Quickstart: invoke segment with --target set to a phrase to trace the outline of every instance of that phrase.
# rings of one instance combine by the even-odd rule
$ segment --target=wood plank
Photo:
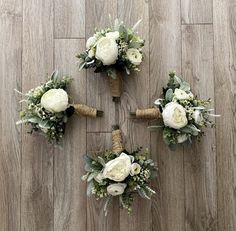
[[[119,226],[120,228],[119,221],[119,210],[118,201],[114,200],[112,205],[109,209],[109,211],[107,217],[105,217],[103,209],[104,203],[102,200],[97,200],[92,196],[88,198],[87,211],[87,231],[120,231]],[[111,141],[111,133],[88,133],[87,136],[87,153],[91,155],[94,155],[99,152],[110,149],[112,144]]]
[[[91,70],[87,70],[87,103],[92,106],[96,106],[98,108],[104,111],[104,115],[103,118],[99,118],[95,120],[93,119],[87,119],[87,131],[91,132],[98,131],[111,131],[111,127],[115,121],[115,106],[112,100],[108,79],[108,77],[104,74],[96,74]],[[86,39],[87,39],[94,34],[94,28],[101,29],[110,25],[110,22],[108,13],[104,14],[104,12],[109,12],[111,18],[115,20],[117,13],[117,0],[98,0],[100,1],[86,0]]]
[[[213,1],[211,0],[181,0],[181,9],[182,23],[185,24],[189,24],[208,23],[212,23],[213,11]]]
[[[134,111],[138,108],[145,108],[149,106],[149,40],[149,34],[147,33],[149,30],[149,11],[148,2],[144,0],[132,0],[128,1],[122,0],[118,2],[118,16],[120,20],[123,20],[125,25],[132,27],[139,19],[143,19],[137,30],[140,35],[145,41],[145,45],[144,49],[145,57],[144,61],[141,65],[141,71],[138,73],[134,73],[129,76],[124,74],[123,78],[124,84],[124,90],[119,107],[119,123],[124,136],[125,147],[129,152],[140,146],[146,148],[150,148],[150,137],[146,121],[137,121],[129,119],[129,112]],[[151,202],[140,198],[141,197],[136,197],[133,206],[133,213],[127,215],[127,210],[121,210],[120,223],[121,230],[141,230],[151,230],[151,224],[152,220],[151,213]]]
[[[75,230],[82,231],[86,230],[86,186],[80,179],[84,172],[83,156],[86,152],[86,118],[75,115],[70,119],[66,127],[65,137],[63,143],[62,148],[56,149],[56,153],[54,159],[54,230],[61,231],[73,231]],[[62,75],[70,74],[74,79],[70,87],[69,92],[73,102],[79,102],[86,103],[86,80],[85,71],[78,72],[76,64],[76,59],[75,55],[79,49],[83,47],[85,42],[84,39],[62,39],[58,40],[55,40],[55,67],[59,70]]]
[[[85,0],[54,0],[54,9],[55,11],[54,15],[55,37],[58,38],[62,38],[81,37],[79,38],[85,37]]]
[[[1,123],[0,136],[0,223],[1,225],[0,230],[11,230],[20,231],[20,217],[21,173],[21,128],[16,126],[16,122],[19,118],[20,105],[18,102],[20,98],[13,92],[13,88],[21,90],[21,70],[22,34],[22,5],[20,1],[15,1],[14,8],[10,8],[8,1],[0,1],[0,47],[1,51],[0,58],[0,73],[1,77],[0,92],[0,103],[1,107],[0,112],[0,119]]]
[[[236,84],[235,80],[236,72],[235,66],[236,54],[236,35],[235,37],[236,29],[236,20],[235,16],[236,8],[236,2],[233,0],[214,0],[214,64],[215,86],[215,100],[217,113],[221,114],[221,118],[216,123],[217,162],[218,209],[218,230],[232,231],[236,229],[236,197],[235,193],[236,183],[236,172],[235,168],[236,164],[236,159],[235,155],[236,151],[236,137],[235,133],[236,123],[236,119],[235,115],[236,111],[236,102],[235,98],[236,94]]]
[[[184,182],[183,159],[183,150],[180,146],[175,152],[170,151],[163,141],[161,131],[151,132],[151,150],[153,155],[153,159],[158,162],[159,172],[159,177],[155,182],[153,186],[158,192],[152,202],[152,210],[153,230],[170,231],[184,231]],[[176,1],[176,0],[167,1],[163,0],[151,0],[150,3],[150,100],[152,104],[160,95],[162,92],[162,87],[166,85],[168,78],[168,72],[172,70],[176,70],[178,74],[181,72],[181,37],[180,14],[180,0]]]
[[[185,226],[186,230],[192,231],[199,230],[217,230],[217,199],[216,176],[216,154],[215,129],[206,129],[206,135],[202,138],[201,143],[194,139],[192,146],[185,146],[184,153],[185,190],[185,218],[186,216]],[[182,26],[182,70],[183,78],[191,84],[192,92],[200,98],[205,99],[211,98],[213,102],[211,106],[214,107],[214,87],[213,64],[213,32],[212,25],[191,25],[191,26]]]
[[[23,129],[22,146],[22,171],[21,224],[21,229],[26,231],[29,230],[35,230],[49,231],[53,230],[53,146],[48,144],[45,138],[36,134],[32,135],[26,133],[29,129]],[[22,91],[25,92],[45,81],[47,73],[51,74],[53,66],[53,1],[23,1],[23,28],[22,81]]]

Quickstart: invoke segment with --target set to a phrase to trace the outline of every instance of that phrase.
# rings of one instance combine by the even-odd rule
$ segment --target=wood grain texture
[[[212,23],[213,7],[213,0],[181,0],[181,13],[182,23],[185,24],[197,24]]]
[[[112,205],[109,209],[107,217],[104,214],[103,207],[104,209],[104,201],[100,200],[96,200],[94,196],[92,196],[88,198],[87,207],[87,230],[90,231],[118,231],[120,230],[119,217],[119,208],[117,198],[113,200],[113,204]],[[88,133],[87,136],[87,153],[91,155],[96,155],[96,154],[105,150],[111,149],[112,144],[111,139],[111,133]]]
[[[94,70],[87,70],[87,103],[92,106],[96,106],[100,109],[104,111],[104,116],[95,120],[93,119],[87,119],[87,131],[91,132],[98,131],[111,131],[111,127],[115,121],[115,106],[112,100],[108,78],[105,74],[97,74],[92,71]],[[92,36],[95,28],[100,29],[110,26],[109,13],[114,22],[117,15],[117,0],[100,0],[96,1],[90,0],[86,0],[86,39]]]
[[[54,23],[55,37],[58,38],[62,38],[81,37],[79,38],[85,37],[85,0],[54,0]]]
[[[144,49],[145,57],[144,61],[140,67],[141,71],[137,73],[133,73],[128,77],[124,72],[123,77],[124,91],[121,97],[121,101],[118,108],[119,110],[119,123],[124,137],[125,147],[129,152],[141,145],[144,149],[150,147],[150,137],[146,121],[138,121],[129,119],[129,112],[134,111],[138,108],[145,108],[149,107],[149,54],[149,32],[149,10],[148,3],[144,0],[129,0],[131,1],[122,0],[118,2],[118,18],[124,22],[124,24],[131,28],[140,18],[142,21],[137,29],[138,33],[145,41],[145,45]],[[121,210],[120,221],[120,230],[147,230],[151,230],[152,217],[151,216],[151,205],[150,201],[141,199],[139,197],[135,197],[133,210],[134,212],[127,216],[127,210]]]
[[[53,146],[47,144],[46,138],[36,134],[31,135],[26,132],[30,129],[23,129],[22,146],[22,181],[21,214],[21,230],[49,231],[53,231]],[[52,72],[53,68],[53,5],[51,1],[23,1],[23,33],[22,76],[22,91],[26,92],[30,89],[37,86],[46,80],[46,74]]]
[[[82,175],[84,174],[84,167],[83,156],[86,152],[86,118],[74,115],[70,119],[66,127],[65,137],[61,148],[55,150],[56,153],[54,158],[54,230],[61,231],[67,230],[71,231],[75,230],[82,231],[86,230],[86,185],[80,180]],[[77,102],[86,103],[86,80],[85,71],[78,72],[76,64],[76,59],[75,55],[77,51],[83,47],[85,42],[84,39],[61,39],[59,40],[55,40],[55,68],[60,70],[62,75],[68,75],[69,72],[74,79],[70,87],[69,92],[73,102]]]
[[[184,216],[184,181],[183,158],[183,150],[180,146],[175,152],[170,151],[164,143],[162,139],[162,131],[158,131],[151,134],[151,150],[153,155],[153,159],[158,162],[159,170],[159,177],[153,184],[158,192],[152,201],[152,205],[153,229],[164,231],[181,231],[185,229],[184,225],[185,221]],[[169,71],[174,70],[179,74],[181,71],[181,37],[180,14],[180,1],[173,0],[169,1],[159,0],[152,0],[150,3],[150,81],[150,99],[153,104],[155,99],[159,98],[162,91],[162,87],[166,85]]]
[[[236,172],[235,168],[236,164],[236,136],[235,132],[236,124],[236,67],[236,6],[236,2],[232,0],[214,0],[214,64],[215,86],[215,95],[216,109],[217,113],[221,114],[221,118],[216,123],[217,162],[217,181],[218,203],[218,230],[232,231],[236,229],[236,196],[235,192],[236,184]]]
[[[0,74],[1,78],[0,91],[0,103],[1,107],[0,112],[0,119],[1,123],[0,130],[0,225],[0,230],[11,230],[20,231],[20,212],[21,190],[21,128],[16,126],[16,122],[18,119],[18,111],[20,110],[20,106],[18,102],[19,98],[13,91],[14,88],[21,90],[21,63],[22,41],[22,6],[20,1],[15,1],[15,8],[10,8],[7,1],[0,1],[1,10],[0,13],[0,47],[1,51],[0,58]]]
[[[184,148],[184,162],[185,184],[185,229],[189,231],[202,230],[217,230],[217,205],[216,170],[216,156],[215,129],[206,129],[206,136],[200,141],[194,140],[191,148],[187,144]],[[213,64],[213,30],[212,25],[191,25],[191,26],[182,26],[182,72],[184,79],[188,81],[191,85],[192,92],[200,98],[213,99],[212,108],[214,108],[214,87]]]

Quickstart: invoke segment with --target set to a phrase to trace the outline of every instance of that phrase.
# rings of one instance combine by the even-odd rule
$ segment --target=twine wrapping
[[[119,129],[112,131],[112,152],[115,153],[120,153],[124,150],[123,146],[122,137],[121,130]]]
[[[116,79],[114,79],[110,77],[109,78],[111,93],[113,97],[114,98],[120,98],[121,94],[122,94],[123,86],[123,82],[121,74],[118,71],[117,74]]]
[[[141,119],[156,119],[161,118],[161,114],[159,109],[157,108],[150,108],[146,109],[137,109],[136,112],[136,118]]]
[[[95,117],[97,116],[97,109],[83,104],[74,104],[73,106],[75,110],[75,112],[84,116]]]

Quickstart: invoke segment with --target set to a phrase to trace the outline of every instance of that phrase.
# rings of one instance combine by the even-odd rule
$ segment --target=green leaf
[[[190,84],[184,81],[180,84],[180,88],[178,88],[184,91],[188,91],[186,92],[190,91]]]
[[[149,195],[147,195],[146,191],[141,187],[137,190],[139,194],[142,198],[149,199],[150,199]]]
[[[103,209],[105,213],[105,216],[107,216],[108,212],[108,207],[111,205],[112,201],[112,196],[108,196],[105,200],[104,207]]]
[[[98,155],[98,160],[100,164],[104,167],[106,164],[103,158],[99,156]]]
[[[56,70],[52,73],[51,78],[53,81],[57,81],[59,72],[57,71],[59,70]]]
[[[119,32],[127,43],[128,40],[128,32],[125,26],[124,25],[120,25],[119,30]]]
[[[90,181],[87,185],[87,196],[90,196],[91,195],[93,186],[94,186],[93,181]]]
[[[168,89],[166,92],[165,98],[167,102],[168,100],[169,102],[172,101],[174,94],[173,95],[173,90],[172,89]]]
[[[93,180],[94,177],[97,176],[98,173],[97,172],[93,172],[91,173],[90,173],[87,179],[87,182],[91,182],[89,181]]]

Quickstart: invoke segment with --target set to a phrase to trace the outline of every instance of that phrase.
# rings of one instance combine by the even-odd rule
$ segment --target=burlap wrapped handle
[[[115,153],[120,153],[124,150],[122,138],[122,134],[120,129],[118,128],[117,128],[113,130],[112,133],[112,152]]]
[[[113,99],[113,101],[120,101],[120,99],[123,89],[123,83],[122,76],[120,72],[117,72],[116,77],[115,79],[110,77],[109,78],[111,92]]]
[[[131,117],[139,119],[157,119],[161,118],[161,113],[159,109],[157,108],[150,108],[146,109],[137,109],[136,112],[132,112],[130,113]]]
[[[98,110],[95,108],[88,106],[84,104],[74,104],[73,106],[75,110],[75,112],[81,115],[91,117],[101,117],[103,115],[103,111]]]

